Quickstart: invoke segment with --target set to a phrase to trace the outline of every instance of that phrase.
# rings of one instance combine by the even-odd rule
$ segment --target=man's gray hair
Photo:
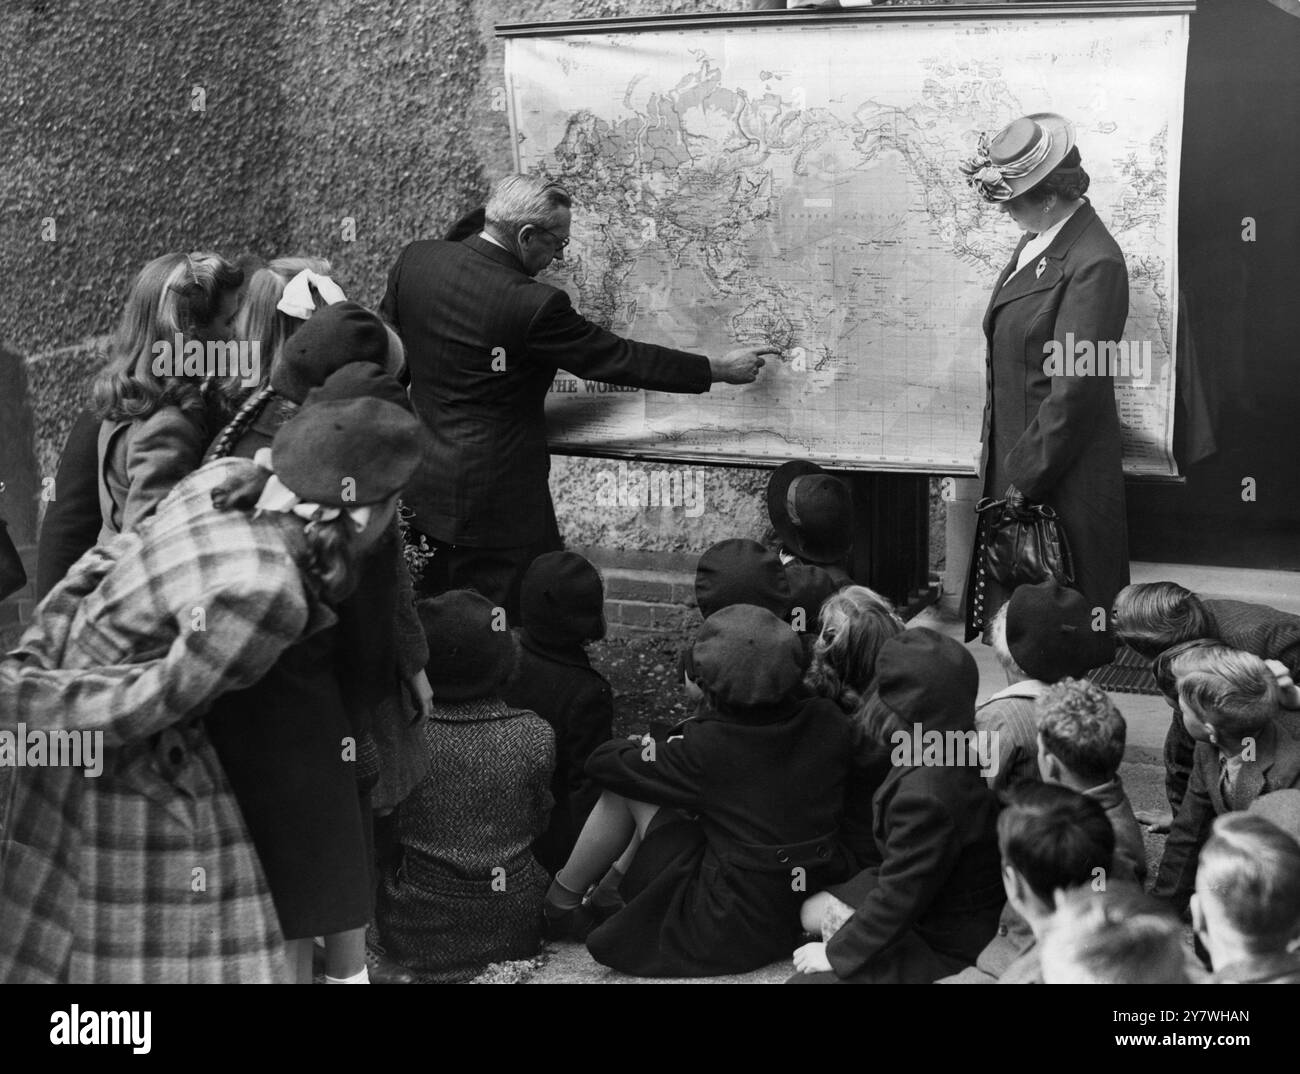
[[[493,185],[485,209],[486,224],[499,238],[514,237],[520,228],[528,224],[549,229],[555,225],[560,210],[571,208],[572,198],[562,186],[541,176],[511,174],[500,179]]]

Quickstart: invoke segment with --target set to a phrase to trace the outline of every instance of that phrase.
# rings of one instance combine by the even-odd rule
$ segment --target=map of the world
[[[1072,119],[1091,186],[1088,197],[1128,257],[1131,309],[1125,335],[1134,359],[1115,387],[1130,473],[1171,474],[1176,284],[1177,177],[1186,41],[1185,16],[857,22],[518,37],[506,42],[512,118],[520,169],[546,172],[574,195],[572,245],[544,278],[568,290],[582,315],[628,337],[707,354],[761,342],[779,351],[755,384],[692,396],[615,389],[561,374],[547,404],[555,450],[766,463],[801,456],[832,466],[970,473],[979,468],[986,344],[980,324],[992,289],[1020,236],[1012,220],[974,194],[959,169],[982,131],[992,132],[1021,114],[1054,110]]]

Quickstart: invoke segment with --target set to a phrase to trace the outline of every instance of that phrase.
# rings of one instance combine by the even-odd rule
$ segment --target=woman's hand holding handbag
[[[1065,586],[1074,586],[1074,571],[1067,537],[1054,509],[1047,505],[1029,502],[1012,484],[1001,501],[985,497],[975,507],[980,520],[983,567],[986,573],[1008,590],[1023,584],[1035,584],[1051,578]]]

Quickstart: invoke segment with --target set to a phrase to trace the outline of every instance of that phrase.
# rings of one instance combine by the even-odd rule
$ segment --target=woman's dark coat
[[[639,741],[609,741],[595,750],[586,769],[602,786],[629,798],[665,807],[640,847],[621,889],[628,904],[589,936],[588,947],[595,960],[627,973],[643,976],[703,976],[745,972],[789,956],[799,937],[799,906],[837,864],[836,838],[851,750],[848,724],[833,702],[819,699],[772,709],[764,722],[744,722],[709,714],[684,723],[678,734],[656,742],[653,754]],[[673,820],[676,809],[699,818]]]
[[[1109,611],[1116,593],[1130,582],[1121,440],[1112,376],[1048,376],[1044,369],[1047,343],[1056,340],[1067,354],[1067,343],[1121,341],[1129,307],[1128,276],[1123,254],[1086,198],[1043,253],[1006,282],[1028,237],[1024,237],[997,282],[983,322],[988,345],[987,390],[983,441],[988,448],[983,495],[1000,499],[1012,484],[1030,501],[1047,503],[1057,511],[1073,552],[1076,587],[1094,604]],[[977,545],[967,588],[967,641],[983,628],[975,616]],[[1009,594],[989,578],[984,593],[984,618],[989,619]]]

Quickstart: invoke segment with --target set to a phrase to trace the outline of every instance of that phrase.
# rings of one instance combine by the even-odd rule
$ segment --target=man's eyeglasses
[[[562,252],[567,248],[571,240],[568,238],[562,238],[549,229],[538,225],[533,226],[549,235],[556,242],[558,251]]]

